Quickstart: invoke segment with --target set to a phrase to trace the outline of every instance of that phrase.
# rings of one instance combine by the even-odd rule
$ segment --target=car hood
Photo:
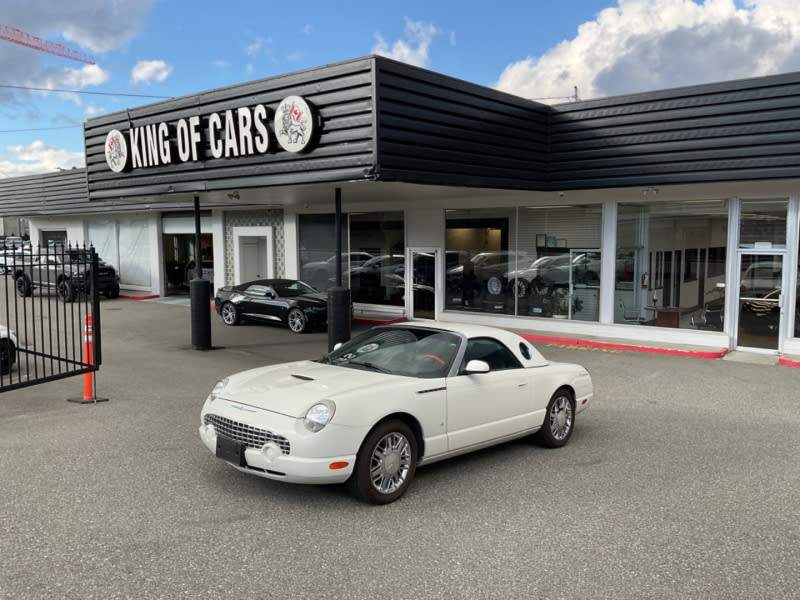
[[[281,414],[295,418],[302,417],[312,405],[324,399],[336,400],[338,396],[358,391],[367,386],[379,386],[384,383],[396,383],[402,381],[402,377],[330,365],[306,360],[248,370],[229,376],[227,385],[220,395],[219,399]]]
[[[313,304],[320,306],[327,305],[327,293],[311,293],[307,294],[303,294],[296,297],[294,299],[303,301],[308,303]]]

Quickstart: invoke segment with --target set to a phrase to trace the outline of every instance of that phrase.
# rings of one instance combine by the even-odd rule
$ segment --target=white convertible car
[[[200,437],[209,450],[238,469],[261,477],[295,483],[345,483],[350,492],[367,503],[384,504],[397,500],[407,489],[418,466],[532,434],[545,447],[559,447],[566,444],[573,432],[576,414],[586,408],[594,393],[590,374],[582,366],[548,361],[520,335],[485,326],[432,324],[414,321],[372,328],[317,360],[300,361],[253,369],[229,376],[215,384],[201,411]]]

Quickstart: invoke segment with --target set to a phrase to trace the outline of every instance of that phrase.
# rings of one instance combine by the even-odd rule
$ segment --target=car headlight
[[[207,402],[212,402],[218,397],[219,397],[229,382],[228,378],[224,378],[224,379],[217,381],[207,398]]]
[[[333,402],[327,401],[323,401],[312,406],[307,412],[304,418],[304,424],[307,429],[312,432],[319,432],[329,423],[333,416],[335,411],[335,406]]]

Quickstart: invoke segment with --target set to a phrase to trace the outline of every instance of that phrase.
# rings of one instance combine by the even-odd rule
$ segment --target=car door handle
[[[518,387],[522,388],[528,385],[528,382],[520,382],[518,385]]]

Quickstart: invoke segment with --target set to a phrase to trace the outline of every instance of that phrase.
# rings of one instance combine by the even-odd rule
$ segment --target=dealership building
[[[196,212],[199,208],[201,273],[217,287],[268,277],[300,278],[323,290],[336,282],[336,205],[341,207],[344,284],[350,287],[356,314],[477,322],[522,330],[542,330],[567,336],[594,335],[639,342],[698,345],[770,353],[800,354],[798,258],[800,253],[800,72],[549,106],[378,56],[371,56],[141,106],[91,119],[85,123],[86,169],[0,180],[0,216],[27,218],[33,244],[86,241],[119,270],[124,295],[139,296],[182,294],[194,273]]]

